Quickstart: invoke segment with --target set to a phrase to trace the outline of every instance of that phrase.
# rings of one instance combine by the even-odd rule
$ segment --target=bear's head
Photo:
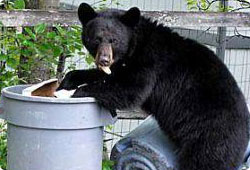
[[[137,7],[132,8],[127,11],[109,10],[101,12],[97,12],[89,5],[83,2],[78,9],[78,13],[79,19],[82,24],[83,28],[82,35],[82,39],[83,43],[92,56],[94,56],[96,64],[99,68],[102,67],[110,67],[114,63],[123,58],[129,53],[130,43],[133,38],[133,30],[138,23],[140,18],[140,11]]]

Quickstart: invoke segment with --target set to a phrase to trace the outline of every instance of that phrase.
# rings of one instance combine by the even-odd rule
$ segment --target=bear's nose
[[[99,64],[102,66],[108,66],[109,64],[109,56],[107,55],[103,55],[101,56],[100,56],[99,60]]]

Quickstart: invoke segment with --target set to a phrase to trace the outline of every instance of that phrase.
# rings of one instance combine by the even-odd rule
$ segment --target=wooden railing
[[[165,11],[161,12],[157,11],[145,11],[141,13],[145,16],[151,18],[154,20],[158,20],[158,22],[168,26],[178,27],[182,26],[193,26],[197,27],[197,26],[226,27],[230,26],[245,27],[250,27],[250,13],[223,13],[209,12],[205,13],[201,12],[173,12]],[[0,11],[0,21],[7,27],[33,26],[40,23],[47,23],[48,25],[61,24],[67,26],[80,24],[77,15],[76,11],[44,11],[32,10],[10,11]]]

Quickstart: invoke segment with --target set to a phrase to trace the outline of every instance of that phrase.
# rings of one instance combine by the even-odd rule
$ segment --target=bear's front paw
[[[76,75],[75,77],[75,73],[76,72],[72,71],[66,74],[66,75],[60,84],[56,91],[62,90],[63,89],[68,90],[72,90],[77,89],[78,86],[76,82],[77,82],[75,79]]]
[[[94,96],[90,96],[88,92],[87,94],[86,90],[85,92],[83,88],[78,88],[71,97],[74,98],[87,97],[92,97]]]

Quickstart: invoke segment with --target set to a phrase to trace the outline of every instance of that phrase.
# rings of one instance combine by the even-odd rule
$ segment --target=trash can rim
[[[11,86],[7,87],[2,90],[2,97],[24,101],[35,102],[53,103],[92,103],[96,102],[95,98],[91,97],[75,98],[66,98],[68,99],[60,98],[47,97],[31,96],[23,96],[22,94],[16,93],[11,91],[11,89],[16,88],[25,88],[31,86],[29,85],[17,85],[15,86]]]

